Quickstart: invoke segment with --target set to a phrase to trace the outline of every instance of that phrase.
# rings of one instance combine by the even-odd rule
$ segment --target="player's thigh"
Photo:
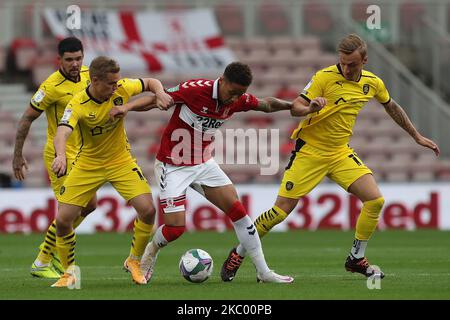
[[[298,151],[293,154],[285,170],[279,189],[278,196],[280,197],[297,200],[306,195],[320,183],[328,173],[328,163],[326,157],[323,157],[315,153],[313,149],[305,145]]]
[[[363,162],[352,149],[349,148],[347,152],[333,162],[329,177],[347,191],[355,194],[361,201],[365,201],[375,199],[382,196],[373,177],[372,172]]]
[[[190,184],[192,188],[207,198],[213,204],[226,213],[230,211],[234,204],[239,198],[236,189],[229,178],[215,161],[214,159],[211,159],[197,167],[199,171],[194,183]]]
[[[195,168],[184,166],[175,166],[164,163],[160,161],[156,160],[155,165],[155,179],[160,191],[159,195],[160,201],[160,205],[164,213],[185,212],[186,193],[187,189],[193,182],[195,178]]]
[[[122,197],[127,201],[128,201],[140,195],[147,194],[151,194],[151,190],[145,177],[140,168],[135,161],[131,160],[130,161],[119,165],[119,166],[110,167],[105,169],[107,179]]]
[[[106,181],[106,179],[103,168],[91,170],[82,169],[76,166],[73,166],[66,178],[60,190],[58,202],[70,204],[82,207],[86,207],[90,201],[94,198],[97,191]]]
[[[54,157],[44,156],[44,162],[46,167],[50,182],[51,187],[54,193],[56,199],[58,200],[60,196],[60,191],[62,186],[72,167],[72,160],[67,160],[67,167],[66,174],[60,177],[57,176],[53,171],[51,167],[53,162]]]

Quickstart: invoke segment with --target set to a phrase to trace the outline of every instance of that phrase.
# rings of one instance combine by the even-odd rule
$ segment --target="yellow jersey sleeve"
[[[377,91],[374,97],[382,104],[388,103],[390,100],[391,99],[389,93],[386,88],[384,82],[379,78],[376,79],[378,80],[377,82],[378,86]]]
[[[143,92],[144,90],[144,83],[142,79],[136,79],[124,78],[119,81],[118,85],[122,87],[126,95],[126,99],[128,99],[133,96],[137,95]]]
[[[302,97],[309,102],[313,99],[324,95],[325,85],[324,79],[323,72],[317,72],[312,78],[302,91],[300,95]]]
[[[76,108],[70,101],[69,103],[66,108],[65,107],[64,113],[58,125],[59,126],[63,125],[72,128],[72,130],[76,127],[80,118],[79,114],[77,113]]]
[[[51,105],[55,102],[55,98],[53,92],[55,90],[50,90],[55,87],[49,83],[45,82],[41,84],[41,85],[34,95],[32,97],[30,101],[31,106],[36,110],[41,112],[44,111]]]

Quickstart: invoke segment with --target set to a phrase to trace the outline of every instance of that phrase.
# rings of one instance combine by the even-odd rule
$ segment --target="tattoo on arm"
[[[268,98],[260,99],[259,102],[258,110],[268,113],[273,112],[284,110],[290,110],[292,106],[292,103],[277,98],[271,97],[266,97]]]
[[[266,99],[259,99],[258,109],[257,107],[257,109],[263,112],[267,113],[271,111],[270,105],[267,101]]]
[[[384,105],[386,111],[395,122],[409,134],[414,138],[415,138],[418,133],[416,129],[407,115],[403,108],[392,99],[390,99],[392,100],[388,103]]]
[[[19,122],[17,131],[16,135],[14,153],[15,156],[19,156],[22,155],[23,146],[26,138],[29,132],[30,126],[31,128],[31,123],[37,118],[35,117],[30,115],[24,114]]]

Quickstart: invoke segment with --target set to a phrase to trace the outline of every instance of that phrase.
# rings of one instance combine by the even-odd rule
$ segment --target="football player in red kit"
[[[239,62],[233,62],[227,66],[222,76],[216,80],[200,79],[191,79],[165,91],[173,98],[176,107],[163,133],[155,167],[155,177],[160,188],[160,199],[164,214],[164,224],[158,228],[152,240],[147,246],[141,261],[141,270],[149,281],[152,275],[159,250],[182,235],[185,230],[185,205],[187,188],[191,187],[203,195],[212,203],[224,212],[231,220],[239,241],[248,251],[257,272],[257,279],[261,282],[290,283],[294,281],[293,277],[279,275],[269,269],[264,257],[260,240],[252,221],[238,197],[236,190],[231,181],[215,161],[211,154],[211,144],[216,130],[235,113],[252,110],[266,112],[273,112],[291,109],[292,103],[271,97],[260,99],[246,92],[252,81],[252,73],[248,66]],[[154,108],[154,97],[144,97],[119,107],[110,113],[112,117],[125,116],[128,111],[144,111]]]

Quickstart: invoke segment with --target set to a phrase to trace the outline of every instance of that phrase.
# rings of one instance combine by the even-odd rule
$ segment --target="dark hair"
[[[75,52],[79,51],[83,52],[83,47],[82,43],[78,38],[74,37],[67,37],[59,42],[58,45],[58,54],[62,57],[65,52]]]
[[[240,62],[231,62],[226,68],[223,75],[225,79],[232,83],[236,83],[237,84],[248,87],[251,84],[253,76],[250,68],[248,65]]]
[[[92,78],[96,77],[102,80],[106,79],[108,73],[116,73],[120,72],[120,67],[118,63],[113,59],[105,56],[99,56],[92,60],[92,61],[89,67],[90,78],[91,77]]]

